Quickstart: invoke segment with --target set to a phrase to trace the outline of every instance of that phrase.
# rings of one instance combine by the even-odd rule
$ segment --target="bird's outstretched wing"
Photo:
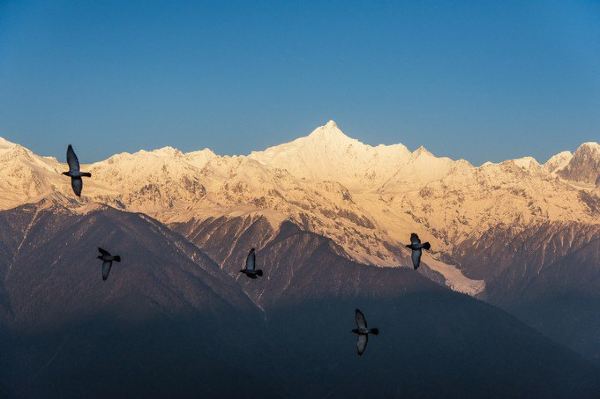
[[[81,178],[79,177],[72,177],[71,180],[71,185],[74,192],[77,196],[81,196],[82,189],[83,185],[83,182]]]
[[[412,245],[419,244],[422,242],[416,233],[411,233],[410,240]]]
[[[107,251],[99,247],[98,246],[98,251],[104,256],[110,256],[110,253]]]
[[[357,341],[357,353],[360,357],[363,354],[366,349],[368,341],[368,335],[359,335]]]
[[[67,162],[69,166],[70,171],[72,172],[79,171],[80,169],[80,165],[77,157],[71,145],[69,145],[67,149]]]
[[[107,280],[109,274],[112,266],[112,261],[104,261],[102,267],[102,277],[104,281]]]
[[[246,260],[245,266],[246,270],[250,271],[254,271],[255,269],[255,251],[253,248],[249,253]]]
[[[422,253],[422,250],[420,249],[418,250],[413,250],[411,256],[414,269],[415,271],[420,265],[420,261]]]
[[[355,309],[355,320],[358,328],[367,328],[367,324],[366,319],[364,315],[359,309]]]

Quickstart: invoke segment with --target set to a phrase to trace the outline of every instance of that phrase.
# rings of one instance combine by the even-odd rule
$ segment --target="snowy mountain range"
[[[244,156],[219,156],[208,149],[185,153],[171,147],[133,153],[119,153],[105,160],[83,166],[94,176],[86,180],[81,202],[106,204],[119,209],[147,214],[166,224],[200,222],[210,218],[266,217],[275,232],[286,219],[306,230],[330,238],[343,249],[345,256],[358,262],[383,266],[409,266],[404,245],[412,231],[432,243],[433,252],[424,257],[425,265],[442,276],[447,285],[457,290],[474,295],[484,291],[485,280],[469,278],[452,265],[459,263],[453,251],[466,242],[475,242],[487,232],[501,225],[521,230],[547,223],[578,223],[589,225],[600,225],[600,144],[584,143],[573,153],[561,152],[542,164],[529,157],[475,166],[466,161],[437,157],[422,147],[410,152],[403,144],[371,146],[346,136],[332,120],[305,137]],[[68,179],[60,174],[67,166],[54,158],[38,155],[19,145],[0,139],[0,209],[8,209],[59,193],[73,198]]]
[[[561,152],[542,164],[530,157],[475,166],[466,161],[437,157],[421,147],[412,152],[402,144],[370,146],[348,137],[331,120],[305,137],[244,156],[220,156],[208,149],[186,153],[173,148],[117,154],[102,161],[81,166],[93,176],[85,180],[82,199],[74,196],[62,162],[0,138],[0,351],[9,355],[0,358],[0,395],[14,389],[14,396],[48,396],[48,386],[55,387],[52,396],[62,397],[65,386],[54,382],[82,368],[89,371],[78,384],[68,383],[72,393],[90,389],[107,393],[165,389],[196,393],[231,389],[229,375],[254,367],[258,357],[265,363],[256,369],[274,376],[274,386],[247,385],[258,396],[299,386],[304,387],[299,396],[353,396],[360,390],[384,389],[379,396],[394,396],[397,391],[419,393],[443,376],[437,396],[448,396],[447,386],[457,387],[454,396],[488,397],[492,385],[498,397],[511,397],[531,389],[529,396],[596,397],[600,350],[600,144],[586,142],[573,152]],[[357,369],[351,343],[336,338],[352,327],[344,314],[361,304],[385,331],[374,344],[361,370]],[[101,280],[94,255],[99,244],[124,257],[106,282]],[[405,244],[413,231],[432,244],[417,273],[413,271]],[[250,247],[257,247],[257,262],[266,274],[259,280],[245,279],[239,272]],[[250,331],[260,344],[250,349],[240,330]],[[330,388],[309,383],[325,375],[334,382]],[[213,327],[201,344],[197,334],[206,324]],[[293,372],[298,365],[312,372],[305,377]],[[137,370],[138,382],[128,379],[131,369]],[[181,358],[191,366],[181,370]],[[156,372],[169,378],[155,379]],[[320,339],[306,341],[316,333]]]

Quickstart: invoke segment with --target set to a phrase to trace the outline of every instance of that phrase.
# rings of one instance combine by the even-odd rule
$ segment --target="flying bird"
[[[377,335],[379,334],[379,328],[373,328],[369,329],[364,315],[359,309],[355,309],[355,320],[358,328],[352,330],[353,333],[358,335],[357,344],[357,354],[360,356],[365,352],[368,341],[368,334]]]
[[[263,274],[262,270],[256,270],[256,263],[255,248],[252,248],[249,253],[246,259],[245,268],[239,271],[244,274],[248,277],[255,280],[258,276],[262,276]]]
[[[112,265],[112,261],[121,262],[121,257],[117,255],[115,256],[112,255],[107,251],[101,248],[98,248],[100,254],[97,258],[103,260],[102,269],[102,275],[103,281],[106,281],[110,272]]]
[[[71,177],[71,185],[74,192],[77,196],[81,195],[83,184],[82,177],[91,177],[91,173],[85,172],[80,172],[80,165],[77,157],[71,145],[69,145],[67,149],[67,161],[69,168],[69,172],[64,172],[61,174]]]
[[[416,233],[412,233],[410,237],[411,245],[405,245],[413,251],[411,255],[414,271],[418,269],[420,265],[420,261],[422,253],[422,249],[430,250],[430,242],[426,242],[422,244],[420,239]]]

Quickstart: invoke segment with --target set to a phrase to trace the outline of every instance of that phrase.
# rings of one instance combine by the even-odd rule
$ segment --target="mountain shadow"
[[[577,223],[545,223],[525,229],[498,228],[489,230],[480,240],[463,242],[453,254],[455,261],[469,277],[486,279],[486,289],[481,298],[508,311],[561,344],[567,345],[600,366],[600,226]]]
[[[236,283],[194,245],[146,215],[121,212],[108,207],[88,208],[49,200],[0,213],[0,220],[10,233],[3,236],[1,247],[8,261],[2,265],[2,278],[9,300],[9,311],[2,321],[7,328],[1,344],[3,381],[10,397],[183,397],[212,396],[231,397],[243,392],[275,396],[280,389],[269,388],[277,382],[268,380],[257,387],[253,380],[260,377],[263,316]],[[114,267],[108,280],[102,281],[100,262],[95,258],[98,245],[120,252],[123,261]],[[247,344],[248,337],[252,337],[253,346]],[[243,370],[246,379],[237,378]],[[256,372],[248,366],[256,363]]]
[[[588,362],[569,350],[555,343],[498,308],[442,287],[408,268],[383,268],[358,264],[345,257],[342,250],[327,238],[305,231],[287,221],[276,230],[263,218],[222,219],[208,220],[196,225],[174,226],[217,260],[223,269],[235,276],[244,259],[246,247],[258,242],[257,263],[265,273],[261,281],[238,280],[247,293],[266,313],[269,342],[273,345],[276,368],[272,371],[283,381],[287,397],[571,397],[594,397],[600,387],[596,381],[600,372]],[[366,312],[370,322],[380,328],[381,333],[370,340],[366,354],[359,359],[355,352],[355,337],[349,332],[354,327],[353,311],[357,306]],[[216,243],[229,242],[229,250]]]

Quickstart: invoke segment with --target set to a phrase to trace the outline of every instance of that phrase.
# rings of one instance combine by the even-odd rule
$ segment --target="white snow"
[[[535,158],[528,156],[527,157],[517,158],[519,159],[514,159],[513,162],[518,166],[524,169],[528,170],[532,170],[536,168],[540,167],[540,165]]]
[[[434,258],[429,253],[424,253],[421,260],[431,269],[436,271],[444,276],[446,285],[453,290],[473,296],[474,296],[484,291],[485,287],[485,280],[478,280],[470,279],[463,274],[456,266],[447,264]]]
[[[0,138],[0,150],[4,150],[12,148],[16,146],[16,144],[9,141],[1,137]]]
[[[546,162],[543,166],[546,171],[550,173],[555,173],[563,169],[570,162],[574,155],[569,151],[564,151],[554,155],[546,161]]]

